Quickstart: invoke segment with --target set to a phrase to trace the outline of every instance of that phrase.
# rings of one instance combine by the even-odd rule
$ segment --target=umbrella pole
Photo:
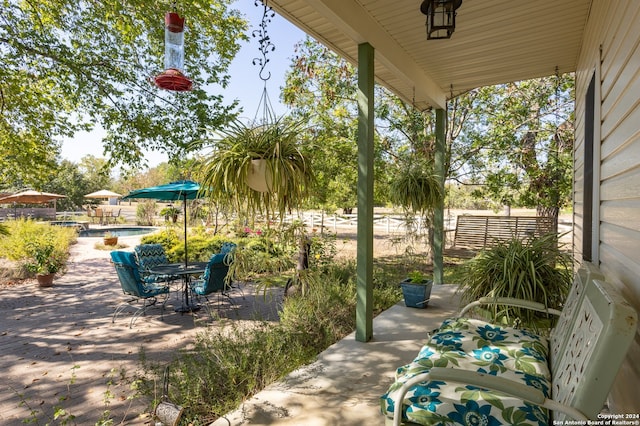
[[[184,233],[185,243],[184,241],[185,249],[185,269],[188,265],[188,261],[187,242],[187,207],[186,203],[187,199],[187,195],[185,193],[183,202],[184,214]]]

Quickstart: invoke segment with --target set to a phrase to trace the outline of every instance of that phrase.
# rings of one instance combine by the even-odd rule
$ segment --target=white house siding
[[[597,242],[593,256],[608,280],[619,285],[626,299],[640,312],[640,0],[594,0],[576,73],[576,138],[575,151],[574,218],[576,235],[574,242],[577,258],[582,259],[582,249],[584,201],[582,191],[584,187],[584,131],[585,95],[592,76],[596,72],[596,121],[595,143],[596,148],[594,204],[598,207],[594,215],[597,230],[593,237]],[[640,413],[640,398],[637,393],[640,382],[640,332],[638,332],[614,386],[610,398],[610,410],[614,413]]]

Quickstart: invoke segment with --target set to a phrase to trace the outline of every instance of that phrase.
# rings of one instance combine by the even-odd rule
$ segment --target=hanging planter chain
[[[253,59],[252,64],[260,66],[259,77],[264,83],[263,92],[259,101],[258,106],[254,120],[255,123],[262,109],[262,124],[270,123],[275,121],[275,114],[267,92],[267,81],[271,78],[271,73],[265,69],[270,60],[267,57],[268,53],[275,51],[275,46],[271,41],[270,37],[267,32],[267,26],[275,16],[275,12],[267,4],[267,0],[263,2],[259,0],[255,0],[255,6],[263,5],[263,12],[261,22],[258,29],[252,32],[252,36],[258,39],[259,46],[259,50],[262,56]]]

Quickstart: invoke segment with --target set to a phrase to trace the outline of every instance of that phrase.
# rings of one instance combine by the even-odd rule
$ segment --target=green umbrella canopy
[[[130,193],[123,197],[123,200],[145,198],[166,201],[173,201],[200,198],[200,185],[195,182],[187,180],[183,180],[163,185],[139,189],[131,191]]]
[[[123,200],[130,199],[138,199],[142,198],[153,199],[164,201],[173,201],[182,200],[184,203],[184,228],[185,250],[185,265],[188,265],[187,248],[187,213],[186,200],[190,200],[199,198],[203,195],[200,191],[200,185],[195,182],[186,180],[174,182],[168,184],[134,190],[122,198]]]

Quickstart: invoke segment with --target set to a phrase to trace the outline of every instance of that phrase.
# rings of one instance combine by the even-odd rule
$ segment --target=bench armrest
[[[544,304],[540,303],[516,298],[498,297],[483,297],[475,301],[470,303],[463,307],[459,314],[461,318],[470,310],[475,307],[485,305],[499,305],[517,307],[542,312],[558,316],[562,315],[560,310],[546,307]]]
[[[588,420],[584,414],[574,408],[546,398],[542,392],[536,388],[519,383],[500,377],[475,371],[461,369],[440,367],[432,367],[429,372],[416,375],[403,384],[394,397],[394,411],[393,426],[400,426],[401,422],[402,404],[405,396],[409,389],[423,381],[434,380],[449,382],[458,382],[504,393],[508,395],[552,410],[561,412],[576,420]]]

